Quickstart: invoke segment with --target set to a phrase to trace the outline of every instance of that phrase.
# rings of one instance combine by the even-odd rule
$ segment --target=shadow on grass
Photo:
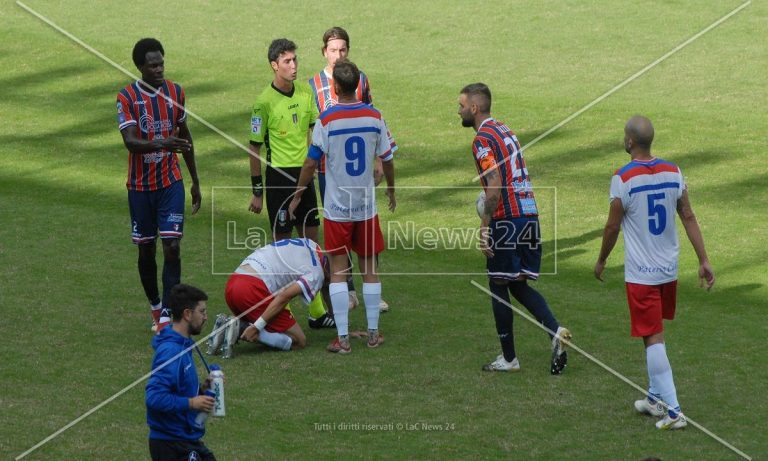
[[[733,286],[718,290],[719,294],[727,298],[732,298],[733,296],[747,292],[752,292],[762,288],[766,285],[758,283],[748,283],[740,285]],[[737,305],[732,306],[737,308]]]
[[[57,67],[46,67],[45,69],[33,72],[27,72],[0,78],[0,86],[4,91],[4,98],[8,95],[16,93],[26,93],[30,91],[30,86],[40,84],[48,86],[57,80],[66,79],[81,76],[89,72],[97,70],[99,66],[93,65],[71,64]]]

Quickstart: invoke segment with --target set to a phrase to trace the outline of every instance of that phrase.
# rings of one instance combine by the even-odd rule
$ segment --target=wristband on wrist
[[[256,176],[251,176],[252,190],[253,195],[260,198],[263,194],[263,184],[262,175]]]
[[[266,327],[267,323],[262,317],[258,317],[260,318],[252,325],[256,328],[261,332]]]

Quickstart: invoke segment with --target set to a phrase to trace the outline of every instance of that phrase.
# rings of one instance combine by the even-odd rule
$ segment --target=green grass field
[[[461,86],[478,80],[489,84],[494,94],[493,114],[514,129],[525,144],[740,5],[740,1],[549,1],[507,2],[504,7],[460,2],[296,2],[289,8],[270,2],[95,2],[27,0],[28,5],[134,73],[130,50],[141,36],[159,37],[166,50],[166,76],[186,87],[188,109],[245,144],[252,100],[272,78],[265,51],[271,39],[286,35],[298,43],[302,80],[322,68],[321,37],[327,27],[342,24],[352,36],[350,57],[370,76],[375,100],[397,140],[398,209],[392,215],[381,205],[383,224],[412,222],[415,229],[476,227],[474,168],[469,149],[473,131],[461,128],[456,101]],[[380,320],[388,342],[377,351],[353,343],[354,353],[341,358],[323,350],[333,331],[309,331],[309,348],[297,353],[276,353],[251,345],[239,345],[236,358],[222,363],[227,377],[227,417],[209,421],[205,442],[222,459],[400,459],[639,460],[652,454],[666,460],[736,460],[740,457],[692,426],[674,433],[661,433],[630,407],[639,393],[576,353],[564,376],[549,376],[547,337],[518,316],[515,327],[521,374],[483,374],[479,367],[499,353],[489,299],[469,281],[486,283],[479,251],[447,250],[440,244],[436,250],[398,248],[382,255],[384,296],[393,309]],[[624,291],[621,242],[610,260],[604,285],[591,276],[608,207],[610,174],[629,160],[621,145],[624,121],[636,112],[649,116],[656,126],[655,154],[681,165],[718,279],[712,293],[698,289],[695,256],[683,234],[677,320],[667,325],[668,350],[681,403],[687,415],[755,459],[768,459],[766,373],[763,359],[768,272],[768,171],[763,157],[766,145],[765,32],[768,8],[757,1],[525,152],[543,212],[547,275],[537,283],[561,322],[573,330],[575,343],[643,387],[647,383],[642,343],[630,337]],[[130,234],[125,186],[126,154],[116,124],[114,96],[130,79],[8,0],[0,8],[0,293],[2,372],[0,458],[12,459],[147,373],[151,360],[149,321]],[[183,280],[209,292],[209,332],[216,313],[228,311],[222,297],[226,276],[248,252],[227,247],[227,222],[239,231],[267,226],[266,217],[248,214],[248,155],[194,119],[190,121],[204,197],[202,212],[187,219],[182,248]],[[23,459],[31,460],[148,460],[143,382]],[[354,326],[365,325],[362,308],[350,315]],[[376,423],[392,430],[365,430]]]

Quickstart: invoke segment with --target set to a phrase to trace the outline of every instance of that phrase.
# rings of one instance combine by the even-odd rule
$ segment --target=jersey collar
[[[493,117],[489,117],[482,121],[478,128],[478,129],[482,128],[482,126],[486,123],[490,121],[494,121],[494,119]]]
[[[136,86],[141,93],[145,95],[150,97],[154,97],[158,95],[161,91],[162,89],[162,84],[160,87],[156,88],[155,92],[152,92],[146,91],[140,81],[141,80],[137,80],[136,82]]]

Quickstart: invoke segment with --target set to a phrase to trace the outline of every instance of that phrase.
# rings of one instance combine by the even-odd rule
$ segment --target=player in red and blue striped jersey
[[[154,331],[158,331],[171,320],[165,303],[172,287],[181,281],[180,240],[183,234],[184,212],[184,186],[176,152],[182,153],[191,178],[192,214],[197,212],[202,202],[191,134],[186,124],[185,95],[181,86],[164,78],[164,51],[160,42],[152,38],[138,40],[133,50],[133,61],[141,73],[141,80],[126,86],[117,95],[117,112],[118,126],[128,153],[128,174],[127,185],[132,227],[132,239],[139,249],[138,268],[142,285],[151,307]],[[156,245],[158,231],[163,244],[164,261],[162,278],[164,299],[160,299],[157,280]]]
[[[469,84],[461,90],[458,111],[464,127],[473,127],[477,133],[473,142],[473,153],[486,195],[484,213],[481,219],[480,230],[485,239],[483,252],[486,256],[490,290],[494,295],[491,301],[502,352],[495,360],[482,368],[486,371],[516,371],[520,369],[514,346],[512,311],[509,307],[509,293],[549,330],[552,343],[551,374],[561,374],[567,363],[567,354],[563,340],[569,340],[572,333],[559,325],[543,296],[526,283],[538,278],[541,259],[541,250],[538,212],[529,175],[518,139],[508,127],[491,116],[491,91],[482,83]]]
[[[338,104],[338,97],[333,82],[333,68],[337,60],[347,58],[349,49],[349,35],[342,27],[333,27],[324,32],[323,41],[324,45],[321,50],[327,63],[326,67],[309,79],[309,83],[315,94],[315,102],[320,113]],[[360,70],[359,83],[355,92],[357,100],[366,104],[372,104],[369,81],[366,75]],[[318,170],[321,201],[323,198],[325,186],[324,180],[325,168],[325,159],[320,162]]]

